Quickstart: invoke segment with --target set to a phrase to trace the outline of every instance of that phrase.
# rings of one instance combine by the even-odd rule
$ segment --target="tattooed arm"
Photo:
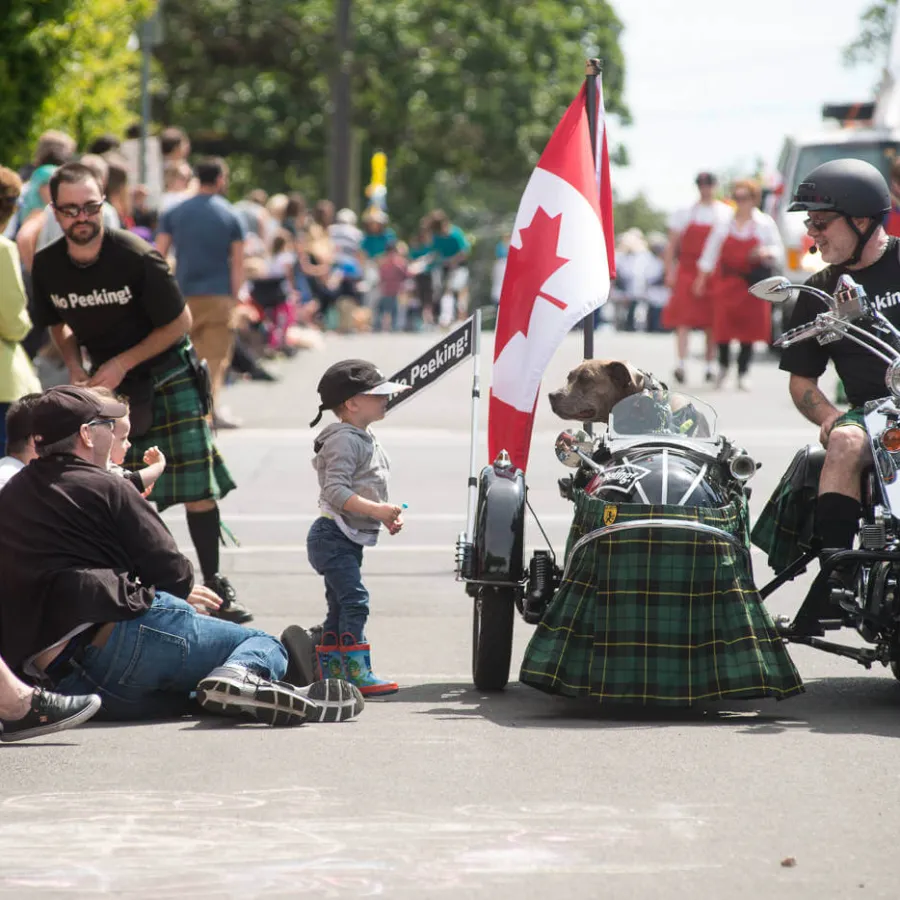
[[[817,380],[793,374],[790,377],[789,388],[792,399],[797,409],[812,423],[820,426],[820,441],[825,447],[832,426],[841,413],[828,399],[817,385]]]

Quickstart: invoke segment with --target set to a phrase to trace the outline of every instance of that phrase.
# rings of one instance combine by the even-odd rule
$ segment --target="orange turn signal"
[[[900,451],[900,427],[893,427],[884,431],[880,437],[880,442],[883,448],[889,452],[896,452]]]

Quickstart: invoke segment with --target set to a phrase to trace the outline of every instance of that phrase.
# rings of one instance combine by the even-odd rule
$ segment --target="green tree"
[[[622,100],[624,62],[619,47],[620,23],[606,0],[586,0],[578,5],[564,0],[484,0],[476,5],[447,0],[355,0],[353,18],[352,85],[360,183],[366,183],[368,158],[376,150],[387,152],[389,163],[389,201],[393,215],[408,227],[417,219],[440,171],[463,179],[464,190],[488,183],[521,189],[546,140],[581,81],[583,58],[594,54],[606,60],[605,95],[608,110],[627,116]],[[329,82],[333,66],[333,0],[257,0],[252,5],[234,0],[195,0],[163,6],[167,40],[157,51],[166,85],[159,107],[160,120],[185,126],[197,150],[221,152],[237,158],[237,180],[279,190],[286,186],[322,193],[326,182]]]
[[[129,48],[129,40],[138,23],[155,9],[155,0],[12,0],[12,14],[0,19],[0,85],[5,86],[0,111],[0,127],[4,136],[4,157],[16,166],[28,160],[35,139],[44,129],[57,128],[70,133],[81,146],[100,131],[121,132],[135,117],[140,65],[136,52]]]
[[[860,32],[856,38],[844,48],[844,60],[847,65],[855,65],[883,60],[889,46],[897,0],[876,0],[860,15]]]
[[[614,219],[616,232],[621,233],[633,227],[639,228],[646,234],[652,231],[667,232],[667,215],[664,211],[654,208],[643,193],[639,193],[634,197],[625,201],[615,198],[614,205]]]

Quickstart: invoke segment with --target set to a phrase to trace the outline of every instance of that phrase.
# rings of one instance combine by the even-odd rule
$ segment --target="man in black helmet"
[[[863,403],[884,396],[886,364],[852,341],[845,338],[823,345],[815,340],[801,341],[784,350],[779,368],[790,373],[789,391],[798,410],[820,429],[820,441],[827,451],[819,483],[815,527],[823,548],[851,549],[859,525],[861,473],[871,458],[863,420]],[[870,300],[894,324],[900,327],[900,240],[888,236],[882,224],[892,205],[886,181],[874,166],[856,159],[839,159],[817,166],[798,187],[788,211],[805,211],[808,215],[804,223],[827,267],[811,277],[806,283],[833,295],[839,275],[848,273],[865,288]],[[841,577],[848,578],[853,574],[837,572],[830,582],[820,572],[789,630],[795,634],[822,634],[820,618],[841,618],[840,611],[832,609],[831,588],[844,586]],[[831,361],[844,385],[851,409],[842,415],[817,384]],[[795,328],[811,321],[826,308],[820,299],[803,291],[798,298],[788,327]]]

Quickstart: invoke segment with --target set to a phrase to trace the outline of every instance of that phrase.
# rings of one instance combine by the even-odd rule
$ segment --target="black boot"
[[[222,606],[213,615],[218,618],[238,624],[244,624],[252,620],[253,616],[246,607],[237,600],[235,589],[230,582],[224,575],[218,573],[204,583],[206,587],[218,595],[223,601]]]

